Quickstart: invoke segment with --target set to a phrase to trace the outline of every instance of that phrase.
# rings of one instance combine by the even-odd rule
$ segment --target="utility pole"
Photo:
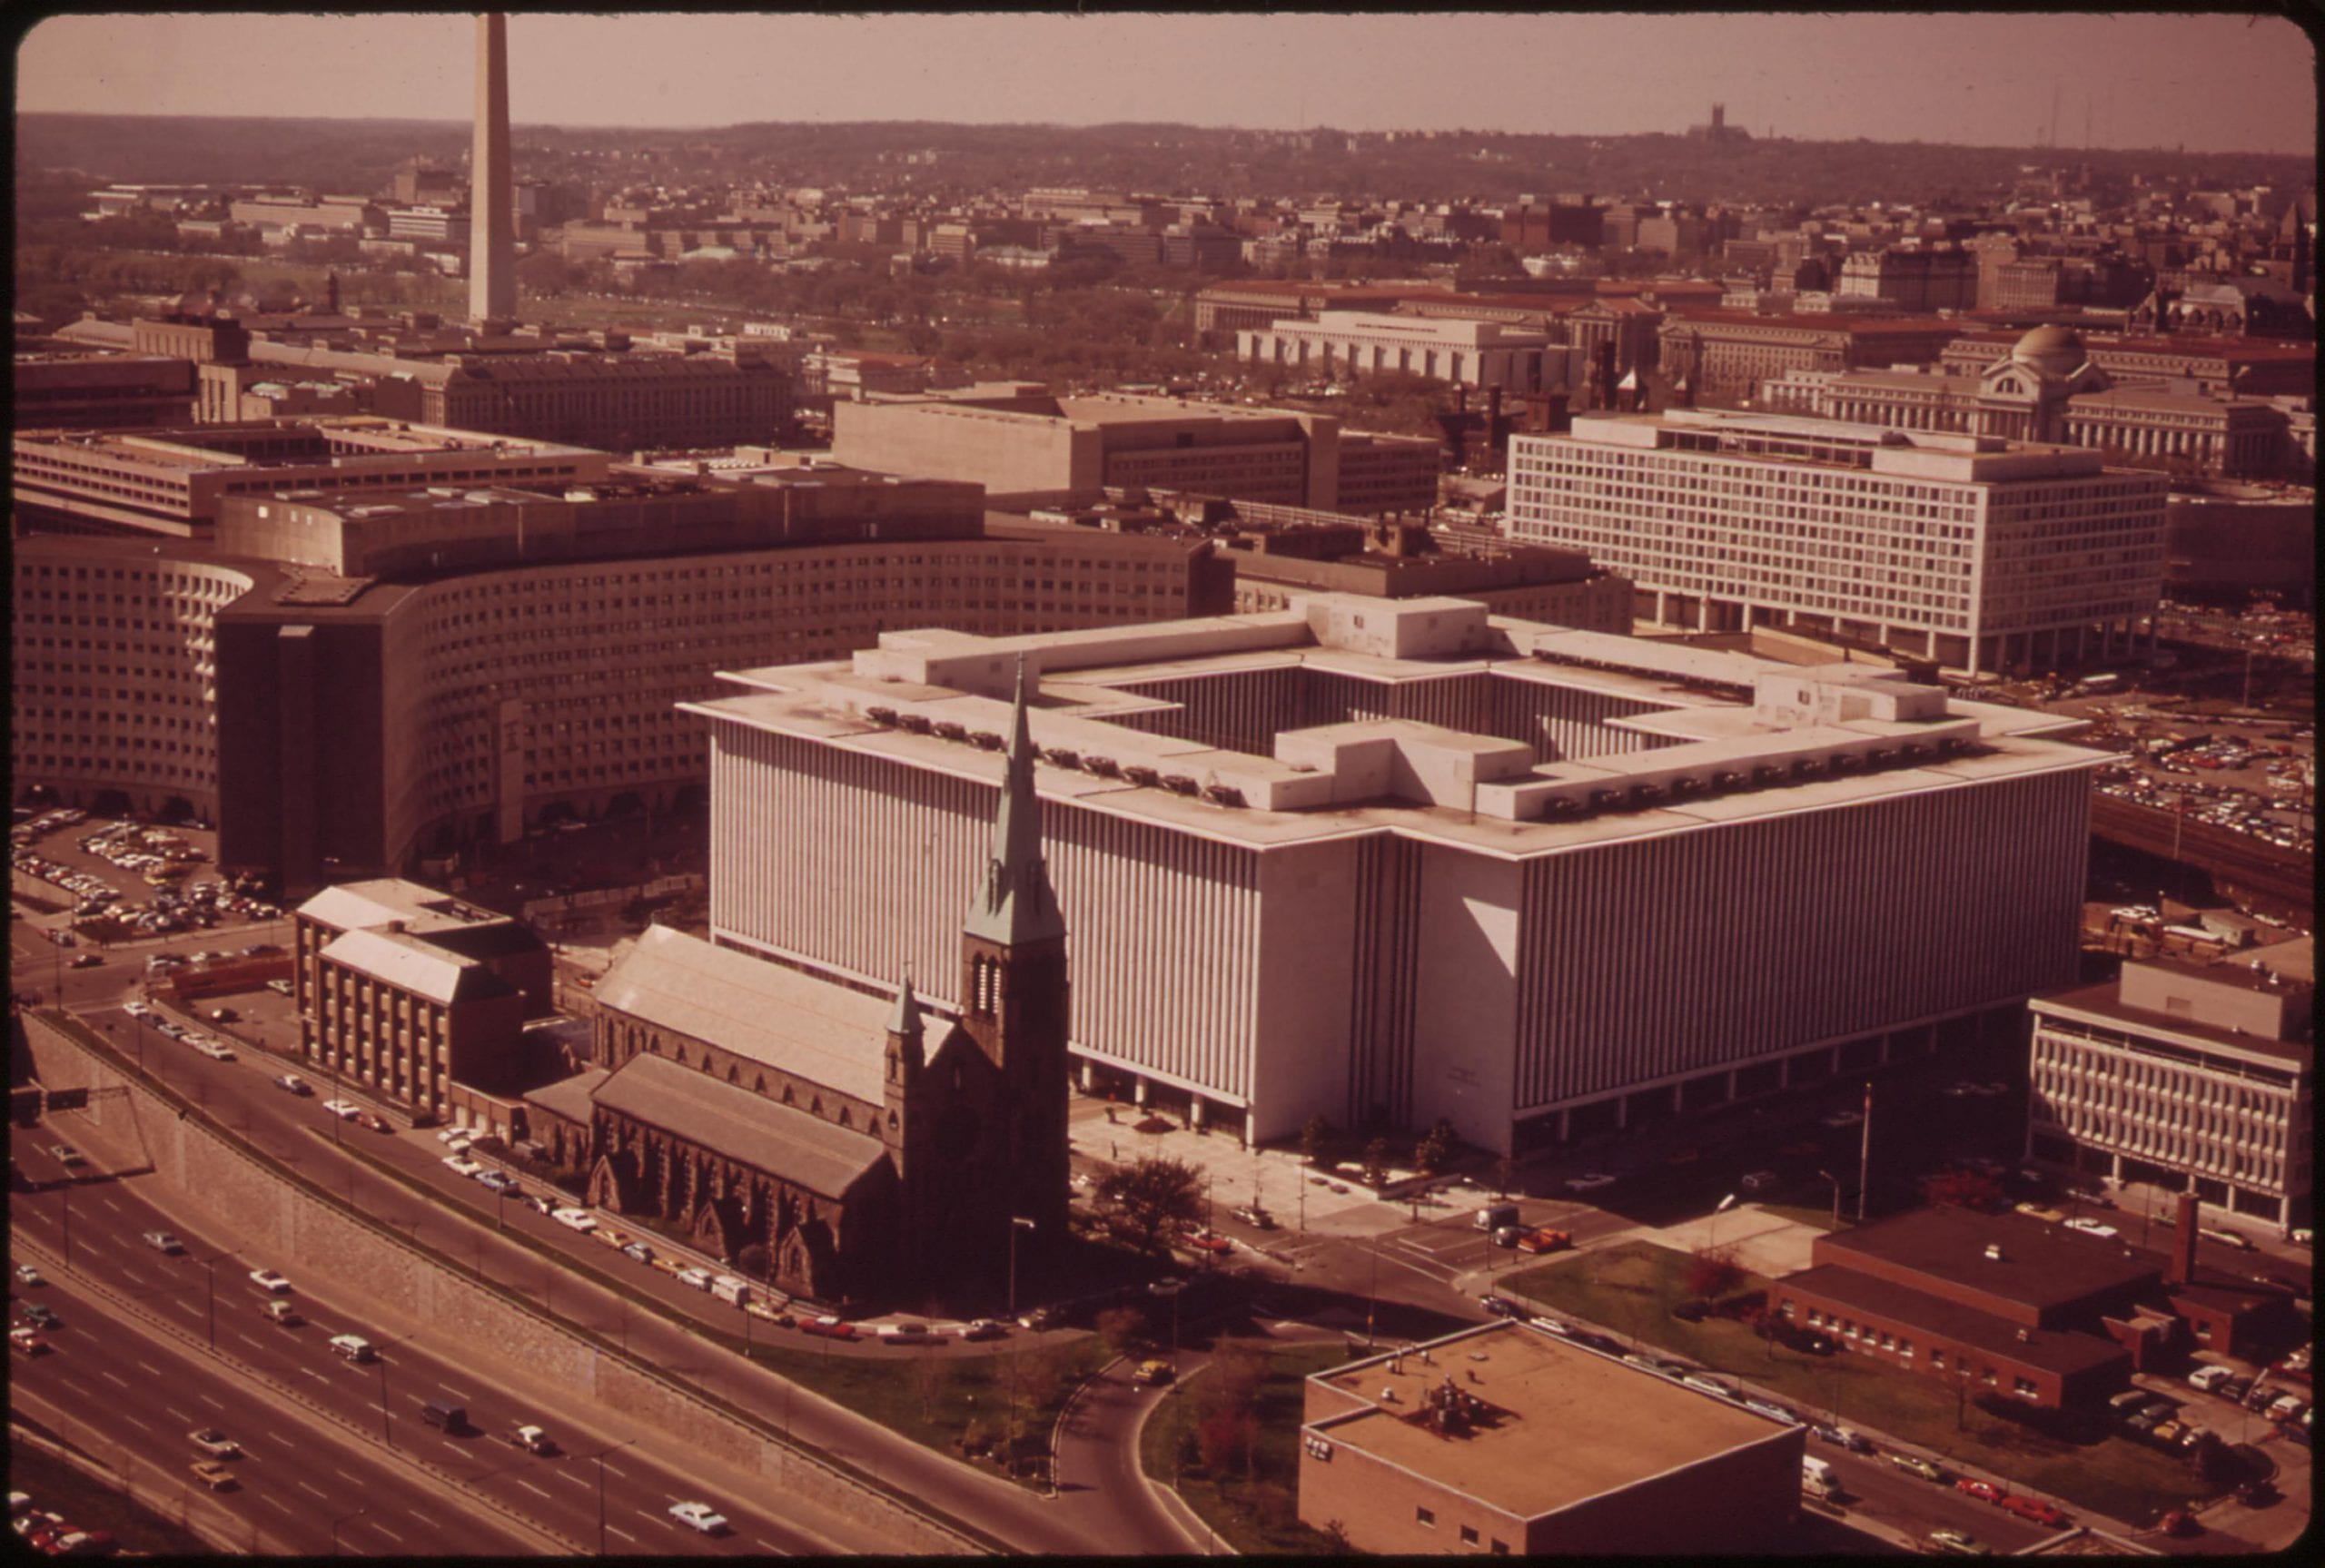
[[[1869,1187],[1870,1146],[1873,1118],[1873,1087],[1869,1078],[1865,1083],[1862,1125],[1860,1164],[1860,1185],[1856,1218],[1860,1225],[1865,1221]]]
[[[605,1553],[606,1515],[605,1511],[605,1462],[607,1455],[635,1443],[638,1439],[630,1439],[612,1445],[592,1455],[598,1466],[598,1554],[602,1557]]]

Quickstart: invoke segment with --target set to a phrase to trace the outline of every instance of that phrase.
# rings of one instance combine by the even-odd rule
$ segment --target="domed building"
[[[1969,403],[1967,428],[1970,433],[2003,437],[2011,440],[2061,441],[2069,399],[2080,393],[2107,390],[2112,382],[2091,360],[2080,336],[2068,327],[2054,324],[2037,327],[2023,334],[2007,357],[1987,367],[1979,376],[1977,391]]]

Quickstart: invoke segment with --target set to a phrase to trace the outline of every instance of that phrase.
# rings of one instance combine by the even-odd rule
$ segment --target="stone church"
[[[589,1201],[609,1212],[648,1218],[732,1263],[750,1246],[766,1249],[766,1275],[776,1288],[832,1305],[942,1293],[955,1284],[997,1279],[1007,1264],[1013,1219],[1030,1221],[1034,1245],[1065,1235],[1068,1200],[1068,982],[1064,923],[1043,856],[1022,671],[989,859],[963,926],[963,1016],[948,1019],[920,1004],[906,976],[889,1001],[665,928],[650,928],[598,984],[592,1070],[527,1096],[537,1139],[589,1169]]]

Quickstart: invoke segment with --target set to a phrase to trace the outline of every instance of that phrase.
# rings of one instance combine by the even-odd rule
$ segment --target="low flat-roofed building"
[[[1797,1514],[1806,1428],[1776,1422],[1519,1323],[1502,1321],[1318,1374],[1307,1380],[1301,1438],[1299,1517],[1313,1528],[1337,1527],[1354,1549],[1370,1553],[1733,1553],[1781,1549]]]
[[[2125,963],[2116,981],[2033,998],[2028,1153],[2083,1171],[2099,1169],[2112,1178],[2192,1191],[2208,1204],[2280,1231],[2310,1223],[2314,1176],[2313,942],[2305,937],[2206,965],[2162,959]]]
[[[194,371],[190,361],[158,355],[20,350],[14,357],[12,421],[16,429],[69,428],[85,429],[136,429],[185,423],[193,413]]]
[[[1779,1317],[1831,1336],[1843,1351],[1876,1356],[1895,1368],[1966,1384],[1971,1392],[2011,1397],[2047,1408],[2089,1405],[2124,1384],[2133,1369],[2185,1340],[2184,1327],[2193,1326],[2197,1341],[2222,1345],[2201,1317],[2206,1304],[2181,1302],[2191,1271],[2162,1254],[2019,1213],[1988,1214],[1941,1204],[1815,1238],[1811,1267],[1777,1281],[1769,1293]],[[2269,1304],[2241,1298],[2213,1307],[2231,1316],[2251,1316]]]

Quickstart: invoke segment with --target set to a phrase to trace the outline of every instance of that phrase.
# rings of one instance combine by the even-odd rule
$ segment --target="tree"
[[[1322,1164],[1324,1152],[1333,1139],[1334,1128],[1328,1119],[1319,1114],[1311,1118],[1303,1128],[1301,1136],[1301,1150],[1303,1160],[1311,1166]]]
[[[1112,1235],[1147,1254],[1160,1252],[1175,1236],[1198,1225],[1204,1209],[1202,1173],[1183,1161],[1165,1157],[1150,1157],[1108,1170],[1099,1179],[1093,1197],[1099,1219]]]
[[[1144,1317],[1136,1307],[1114,1307],[1103,1310],[1096,1316],[1094,1328],[1101,1339],[1113,1353],[1118,1356],[1125,1356],[1141,1342],[1144,1335]]]
[[[1257,1419],[1249,1413],[1222,1407],[1203,1418],[1195,1428],[1200,1456],[1204,1468],[1214,1475],[1223,1475],[1232,1464],[1248,1463],[1257,1442]]]
[[[1386,1137],[1375,1137],[1365,1147],[1363,1157],[1363,1178],[1367,1185],[1378,1187],[1386,1181],[1390,1146]]]
[[[1691,1255],[1685,1274],[1685,1287],[1690,1296],[1708,1299],[1723,1295],[1741,1283],[1745,1273],[1727,1250],[1704,1248]]]
[[[1444,1169],[1449,1165],[1459,1141],[1449,1119],[1440,1117],[1432,1128],[1417,1143],[1415,1154],[1416,1163],[1423,1171],[1433,1175]]]

